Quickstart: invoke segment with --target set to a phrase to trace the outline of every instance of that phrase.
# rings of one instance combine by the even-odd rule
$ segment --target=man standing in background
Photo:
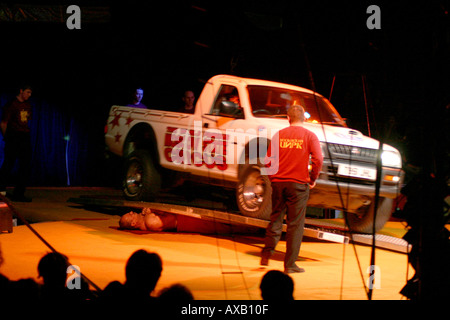
[[[0,170],[0,193],[6,196],[6,186],[12,174],[16,161],[18,162],[17,178],[15,180],[14,190],[12,194],[8,196],[12,201],[31,202],[30,198],[25,197],[25,190],[31,167],[31,158],[32,154],[31,147],[31,139],[29,123],[32,115],[32,107],[28,100],[31,96],[32,90],[31,86],[25,85],[20,88],[19,93],[15,98],[4,106],[0,126],[5,144],[4,151],[4,160]]]

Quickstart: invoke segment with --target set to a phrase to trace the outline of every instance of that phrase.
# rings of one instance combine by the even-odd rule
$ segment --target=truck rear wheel
[[[161,188],[161,178],[159,173],[154,166],[153,160],[148,151],[144,150],[137,150],[128,157],[125,164],[125,175],[123,181],[123,191],[126,199],[136,201],[152,201],[159,192]]]
[[[348,222],[350,230],[354,232],[363,233],[373,233],[374,211],[375,201],[372,201],[372,204],[368,208],[367,212],[363,215],[359,215],[355,213],[347,213]],[[375,226],[375,232],[379,231],[385,224],[390,218],[392,213],[393,199],[387,198],[380,198],[379,200]]]
[[[272,209],[271,200],[271,186],[270,181],[266,175],[261,175],[261,171],[259,165],[247,165],[243,170],[238,183],[236,191],[237,204],[242,215],[266,220],[270,220],[270,214]]]

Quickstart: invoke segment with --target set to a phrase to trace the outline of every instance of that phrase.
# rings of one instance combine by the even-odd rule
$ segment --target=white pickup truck
[[[152,201],[161,189],[161,184],[177,172],[193,180],[236,190],[237,204],[242,215],[269,220],[271,208],[271,191],[270,182],[265,172],[263,160],[270,140],[276,131],[289,126],[286,109],[293,104],[301,104],[306,110],[304,127],[314,132],[321,143],[324,156],[324,163],[315,187],[311,191],[308,206],[340,210],[347,213],[349,226],[356,232],[372,232],[377,175],[379,171],[379,200],[375,226],[378,231],[391,216],[393,200],[399,193],[399,185],[403,182],[402,159],[398,150],[386,144],[382,144],[382,154],[378,157],[379,142],[356,130],[350,129],[330,102],[322,96],[307,89],[287,84],[227,75],[217,75],[208,80],[199,97],[193,114],[151,109],[141,109],[115,105],[111,107],[105,134],[106,145],[109,151],[123,158],[126,162],[123,183],[124,196],[129,200]],[[382,167],[377,171],[377,158]]]

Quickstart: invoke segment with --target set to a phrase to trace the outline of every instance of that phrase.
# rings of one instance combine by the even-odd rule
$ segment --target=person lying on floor
[[[260,230],[255,227],[232,225],[211,220],[207,220],[199,218],[195,218],[187,216],[161,212],[156,213],[152,212],[150,208],[143,208],[142,213],[138,213],[131,211],[123,215],[119,221],[119,229],[137,230],[146,231],[159,232],[168,231],[187,232],[209,234],[220,233],[218,234],[235,233],[255,233]]]

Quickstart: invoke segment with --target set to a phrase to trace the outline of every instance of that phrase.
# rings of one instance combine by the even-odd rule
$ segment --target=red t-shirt
[[[32,108],[30,103],[27,101],[21,102],[16,99],[5,105],[2,116],[2,121],[7,121],[7,131],[22,132],[30,132],[29,123],[31,119]]]
[[[274,135],[268,150],[266,161],[266,167],[271,166],[274,170],[268,170],[270,180],[274,182],[284,182],[289,181],[303,184],[312,183],[316,180],[321,169],[323,161],[323,157],[320,143],[316,135],[309,130],[301,126],[290,126],[281,130]],[[310,172],[308,168],[311,155],[311,162],[312,168]],[[272,146],[275,150],[272,156]],[[275,149],[277,146],[278,141],[278,149]]]

